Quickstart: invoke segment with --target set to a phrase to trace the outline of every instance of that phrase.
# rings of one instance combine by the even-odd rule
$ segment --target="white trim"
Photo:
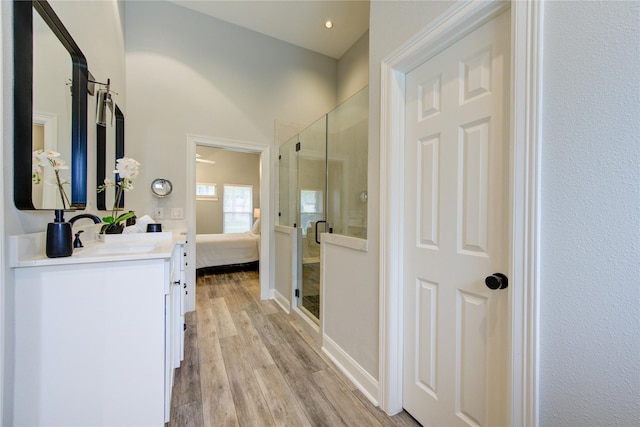
[[[5,395],[12,390],[5,385],[5,359],[4,355],[5,351],[5,323],[4,319],[7,311],[5,307],[5,291],[10,285],[6,279],[6,275],[8,275],[7,260],[5,260],[7,242],[5,239],[5,228],[7,219],[5,207],[4,174],[0,174],[0,210],[3,214],[3,218],[0,222],[0,281],[3,285],[0,290],[0,307],[3,313],[0,317],[0,424],[3,424],[11,417],[7,416],[5,421],[4,411]],[[3,35],[4,30],[3,21],[3,10],[5,5],[0,5],[0,45],[4,46]],[[0,67],[0,99],[4,100],[5,86],[3,67]],[[3,138],[7,136],[4,120],[3,103],[0,103],[0,129],[2,129]],[[0,152],[0,164],[4,164],[4,145]],[[4,138],[4,144],[8,144],[8,139]]]
[[[281,297],[281,301],[275,300],[281,306],[287,314],[291,314],[291,310],[293,306],[293,301],[296,301],[295,292],[297,285],[297,241],[298,229],[296,228],[276,224],[274,227],[274,241],[277,233],[286,235],[290,246],[290,257],[287,257],[288,251],[285,249],[281,257],[291,259],[291,265],[288,274],[288,283],[285,283],[289,290],[289,298],[282,295],[276,288],[275,291]],[[283,249],[281,246],[276,246],[274,253],[274,260],[279,259],[276,254]],[[280,286],[286,285],[279,282]],[[274,289],[276,287],[274,281]],[[286,305],[282,304],[286,301]]]
[[[378,381],[363,368],[350,356],[331,339],[327,335],[323,335],[323,341],[322,350],[340,370],[375,406],[379,406],[377,398],[379,391]]]
[[[509,404],[511,425],[526,426],[538,426],[538,303],[539,231],[540,227],[539,204],[540,193],[539,173],[541,82],[542,2],[528,0],[511,2],[458,2],[381,63],[380,228],[380,337],[379,392],[381,408],[391,415],[402,411],[402,265],[403,207],[402,176],[404,129],[404,90],[406,73],[511,6],[512,26],[512,114],[510,125],[512,137],[511,182],[512,263],[511,268],[511,338],[512,342],[510,362],[511,387]]]
[[[338,234],[326,233],[321,233],[321,242],[332,245],[352,249],[358,251],[364,252],[368,252],[368,240],[351,236],[342,235]]]
[[[320,325],[311,320],[309,315],[301,310],[299,307],[292,304],[292,308],[290,314],[297,320],[301,320],[299,323],[306,332],[313,338],[318,342],[320,342],[321,335],[320,332]]]
[[[272,199],[273,191],[272,167],[274,163],[271,146],[230,140],[217,139],[209,137],[193,135],[187,135],[187,180],[186,184],[187,204],[187,227],[188,253],[187,284],[195,284],[195,245],[196,201],[195,193],[196,175],[196,146],[200,145],[261,154],[260,159],[260,187],[261,231],[262,237],[260,251],[260,299],[270,299],[270,290],[274,289],[275,277],[275,263],[274,256],[275,252],[273,230],[273,216],[272,212],[274,204]],[[193,291],[188,293],[187,311],[195,310],[195,285]]]
[[[44,131],[44,139],[43,143],[45,151],[50,150],[57,151],[58,141],[58,133],[57,128],[58,120],[55,114],[40,112],[33,112],[33,124],[43,125]]]
[[[290,308],[291,304],[289,300],[285,297],[276,289],[272,289],[271,292],[271,299],[275,299],[274,300],[283,310],[285,312],[290,315]]]
[[[511,182],[512,222],[511,309],[511,396],[511,419],[512,425],[537,427],[538,421],[539,304],[540,228],[540,172],[542,84],[543,1],[515,1],[512,6],[512,107],[511,128],[513,145],[512,150],[512,178]]]

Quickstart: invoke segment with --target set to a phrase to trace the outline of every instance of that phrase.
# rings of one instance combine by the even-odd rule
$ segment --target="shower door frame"
[[[322,221],[325,225],[325,233],[328,228],[328,213],[327,213],[328,201],[328,115],[326,114],[298,133],[298,144],[296,148],[296,169],[297,173],[296,180],[296,196],[297,204],[296,217],[299,230],[297,235],[298,243],[297,245],[298,251],[297,257],[298,275],[296,282],[293,307],[316,332],[320,332],[322,321],[322,275],[321,244],[318,244],[318,314],[317,318],[303,303],[304,293],[304,242],[302,218],[302,210],[301,191],[304,189],[316,189],[301,184],[300,175],[300,158],[306,158],[312,160],[316,159],[320,161],[324,160],[322,184],[322,219],[315,221],[314,226],[309,232],[313,234],[314,241],[318,242],[321,233],[317,233],[318,227],[317,222]],[[316,152],[312,150],[305,153],[302,146],[301,135],[324,119],[324,141],[323,139],[324,150],[323,155],[315,156]],[[307,235],[307,240],[313,236]]]

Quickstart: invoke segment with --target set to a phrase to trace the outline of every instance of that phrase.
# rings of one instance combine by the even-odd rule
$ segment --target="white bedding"
[[[213,234],[200,234],[196,235],[196,268],[211,267],[252,262],[259,260],[260,235],[249,232],[243,233]]]

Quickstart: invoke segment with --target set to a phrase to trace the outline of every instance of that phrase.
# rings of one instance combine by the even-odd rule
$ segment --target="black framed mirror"
[[[116,160],[120,158],[124,157],[125,136],[125,119],[123,114],[117,104],[114,106],[115,126],[113,126],[108,122],[106,126],[96,125],[97,135],[97,170],[96,181],[100,186],[109,173],[111,175],[116,166]],[[97,192],[97,206],[98,210],[111,210],[116,197],[117,189],[114,189],[112,197],[105,191]],[[125,194],[122,193],[118,209],[124,209],[124,204]]]
[[[49,205],[44,183],[42,195],[38,194],[34,201],[34,186],[32,180],[32,160],[35,134],[38,146],[58,152],[69,167],[70,191],[67,209],[85,209],[87,197],[87,101],[88,71],[85,57],[50,5],[44,0],[22,1],[14,0],[13,7],[14,65],[14,204],[20,210],[55,209],[62,206]],[[54,65],[48,61],[51,52],[57,52]]]

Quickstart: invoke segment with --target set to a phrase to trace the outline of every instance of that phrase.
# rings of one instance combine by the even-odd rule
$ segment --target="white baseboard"
[[[277,304],[288,314],[290,314],[290,301],[286,298],[280,293],[277,290],[273,289],[269,291],[272,293],[271,298],[272,299],[274,299]]]
[[[323,335],[323,341],[322,350],[336,365],[354,384],[375,406],[379,406],[378,398],[379,386],[378,381],[374,378],[366,371],[350,356],[343,350],[332,340],[327,335]]]

